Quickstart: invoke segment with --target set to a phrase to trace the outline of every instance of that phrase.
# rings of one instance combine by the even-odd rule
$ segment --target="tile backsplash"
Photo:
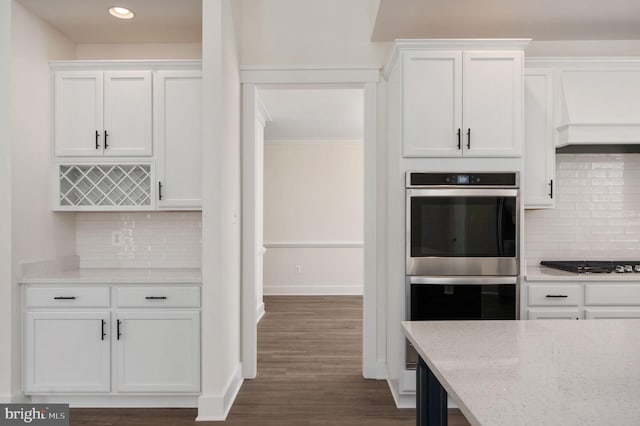
[[[555,209],[539,210],[526,210],[525,215],[525,253],[528,265],[538,264],[540,260],[640,260],[640,154],[558,154],[556,158]]]
[[[76,253],[79,257],[80,268],[201,268],[202,250],[202,221],[200,212],[167,212],[99,213],[76,213]]]

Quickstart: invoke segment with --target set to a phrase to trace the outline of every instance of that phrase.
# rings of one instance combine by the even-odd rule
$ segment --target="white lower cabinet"
[[[556,308],[546,308],[528,308],[528,319],[532,320],[539,319],[563,319],[576,320],[581,319],[580,309],[576,308],[564,308],[560,309]]]
[[[589,319],[640,318],[640,282],[633,281],[615,282],[545,282],[528,282],[528,300],[527,315],[528,319]]]
[[[109,321],[109,311],[98,311],[96,312],[30,312],[26,313],[25,332],[24,383],[25,393],[65,393],[88,392],[110,392],[110,338],[105,334]]]
[[[605,319],[628,318],[640,319],[640,307],[610,307],[608,308],[589,308],[585,309],[585,315],[586,319]]]
[[[100,402],[99,398],[126,396],[174,396],[197,395],[200,389],[200,289],[197,285],[169,285],[93,286],[69,286],[25,285],[24,364],[24,391],[26,395],[78,395],[97,398],[97,405],[108,406],[108,402]],[[145,404],[156,404],[147,398]]]
[[[116,373],[115,392],[198,392],[200,388],[200,371],[199,367],[200,341],[199,312],[189,311],[165,311],[150,309],[151,312],[118,312],[114,334],[116,338],[114,354]]]

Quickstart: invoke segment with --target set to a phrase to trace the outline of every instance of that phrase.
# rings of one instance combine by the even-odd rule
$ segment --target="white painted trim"
[[[256,322],[259,323],[264,316],[265,314],[265,306],[264,302],[263,302],[259,304],[256,310]]]
[[[414,410],[416,406],[415,401],[416,398],[415,395],[405,395],[399,394],[397,389],[394,385],[394,381],[387,379],[387,383],[395,403],[396,407],[400,409],[408,409],[413,408]]]
[[[255,95],[256,97],[256,117],[264,127],[268,121],[269,122],[273,121],[268,111],[258,93],[257,91]]]
[[[30,403],[68,403],[71,408],[194,408],[198,406],[198,394],[180,396],[174,395],[129,395],[33,395],[30,399]]]
[[[383,68],[382,73],[385,79],[388,79],[389,74],[400,56],[400,52],[406,50],[441,50],[445,49],[458,50],[490,50],[494,51],[503,50],[524,50],[530,43],[532,39],[525,38],[519,39],[397,39],[394,44],[391,50],[386,64]]]
[[[171,70],[194,69],[202,69],[202,60],[78,60],[70,60],[68,61],[49,61],[50,68],[55,71],[66,70],[85,70],[90,69],[101,70],[120,70],[124,69],[129,70],[133,69],[156,70]]]
[[[227,384],[223,395],[216,396],[203,394],[198,399],[197,405],[198,409],[198,415],[195,421],[224,421],[228,414],[239,392],[244,381],[242,374],[242,365],[240,362],[236,368],[233,375]]]
[[[588,68],[592,71],[595,66],[599,70],[631,69],[640,67],[640,58],[636,57],[573,57],[569,58],[563,57],[539,57],[525,58],[525,67],[552,67],[566,69],[581,69]]]
[[[286,284],[282,285],[271,285],[265,284],[264,289],[264,296],[337,296],[342,295],[359,296],[363,296],[363,286],[356,284],[337,285],[333,284],[325,284],[327,285],[318,284],[307,286]]]
[[[364,223],[365,230],[377,230],[381,228],[376,210],[378,189],[378,152],[382,145],[378,127],[381,115],[378,110],[378,98],[380,94],[377,86],[380,81],[380,70],[378,66],[321,67],[247,67],[241,68],[240,79],[243,84],[243,135],[254,134],[255,120],[246,105],[245,91],[256,89],[256,85],[272,87],[296,87],[307,88],[311,86],[321,88],[364,88],[364,156],[365,168],[364,199],[365,208]],[[373,276],[377,279],[365,283],[363,290],[363,375],[368,378],[377,375],[379,354],[377,349],[380,342],[384,341],[384,327],[378,327],[383,321],[378,321],[378,315],[384,315],[385,311],[378,306],[379,296],[385,294],[386,281],[378,278],[379,270],[378,263],[377,236],[365,236],[364,248],[365,252],[364,266],[365,278]],[[247,342],[251,340],[245,333],[249,334],[255,332],[255,319],[251,318],[255,315],[255,288],[245,288],[246,281],[243,280],[242,339],[243,346],[242,357],[243,362],[252,362],[252,349],[247,347]],[[248,176],[243,173],[243,206],[243,222],[255,220],[255,190],[251,171]],[[254,156],[253,149],[243,136],[243,170],[250,166]],[[247,273],[246,267],[251,269],[255,251],[243,249],[243,277]],[[254,236],[243,233],[243,246]],[[375,206],[373,210],[366,210],[371,206]],[[250,331],[245,327],[254,327]]]
[[[371,82],[378,82],[380,78],[380,66],[342,67],[335,66],[331,67],[316,66],[307,68],[293,67],[241,67],[240,76],[241,83],[248,83],[265,85],[292,84],[361,84]]]
[[[255,308],[257,291],[256,286],[256,254],[262,247],[257,246],[258,237],[256,233],[256,145],[256,116],[260,114],[257,102],[258,94],[255,84],[242,84],[242,133],[241,149],[242,179],[242,227],[241,262],[242,266],[241,311],[241,358],[243,366],[243,377],[250,379],[255,378],[257,374],[257,321]]]
[[[272,241],[270,242],[264,242],[264,247],[267,248],[362,248],[365,244],[360,241]]]
[[[363,145],[363,137],[343,138],[297,138],[293,137],[291,138],[275,138],[265,139],[265,144],[272,145],[347,145]]]

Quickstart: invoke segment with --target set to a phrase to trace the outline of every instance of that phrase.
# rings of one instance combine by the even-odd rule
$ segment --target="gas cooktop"
[[[627,260],[623,261],[541,261],[540,264],[548,267],[576,273],[640,273],[640,261],[634,261]]]

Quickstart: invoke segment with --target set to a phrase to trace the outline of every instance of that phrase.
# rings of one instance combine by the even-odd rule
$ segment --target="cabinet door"
[[[585,317],[588,319],[614,319],[627,318],[640,319],[640,307],[619,308],[615,307],[611,307],[607,308],[585,308]]]
[[[26,394],[41,393],[106,392],[110,391],[110,347],[108,331],[109,314],[105,312],[28,312],[26,316],[24,358],[24,386]]]
[[[113,324],[113,331],[115,347],[116,392],[200,392],[200,336],[199,311],[167,311],[151,309],[147,311],[119,312]]]
[[[523,83],[522,52],[511,51],[499,52],[487,52],[465,51],[463,55],[463,142],[464,156],[484,157],[507,156],[520,156],[523,136],[522,120],[523,102],[522,89]]]
[[[560,309],[556,308],[529,308],[527,311],[529,320],[544,319],[564,319],[577,320],[581,318],[580,312],[578,308],[564,308]]]
[[[201,154],[202,150],[201,121],[201,71],[160,71],[155,76],[155,131],[158,151],[158,208],[201,208]]]
[[[462,53],[458,51],[411,51],[403,53],[403,156],[408,157],[456,157],[461,155],[462,149],[458,142],[458,130],[462,131]]]
[[[55,73],[54,90],[54,122],[55,156],[102,156],[103,134],[103,81],[101,72],[93,71],[59,71]]]
[[[525,74],[525,157],[525,185],[524,198],[525,208],[546,208],[554,206],[553,186],[555,173],[555,154],[553,120],[553,71],[543,69],[526,69]]]
[[[115,72],[104,72],[104,156],[152,156],[152,80],[150,71],[113,71]]]

